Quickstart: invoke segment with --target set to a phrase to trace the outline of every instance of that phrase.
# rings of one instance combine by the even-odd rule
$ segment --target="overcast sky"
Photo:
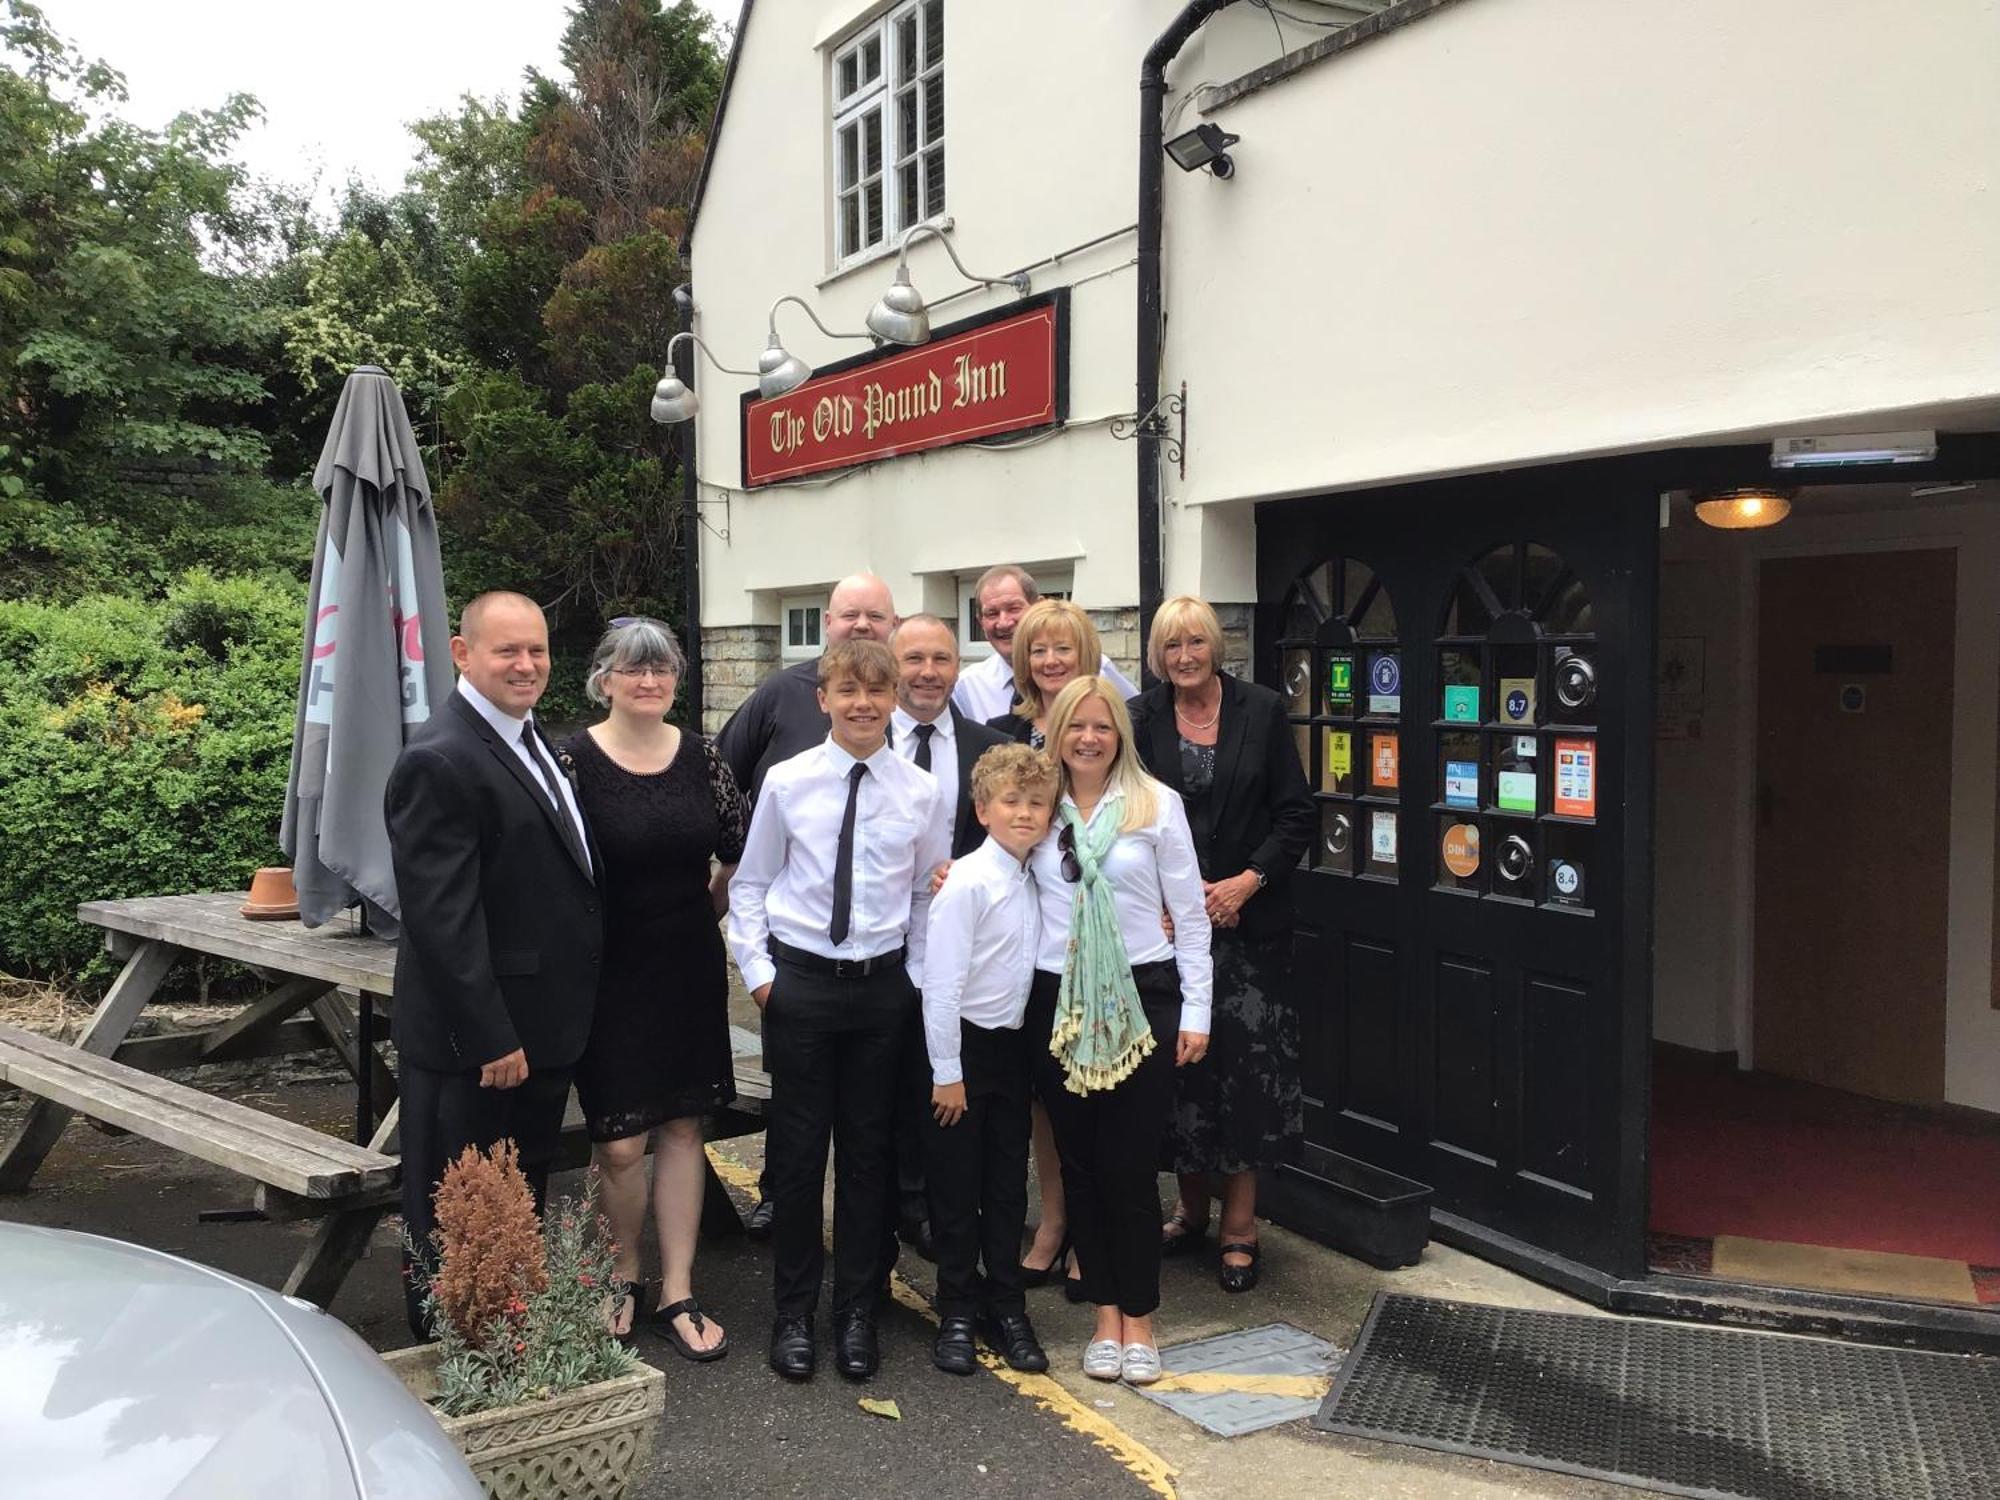
[[[301,183],[319,174],[322,201],[352,173],[388,191],[400,187],[414,147],[403,123],[451,108],[463,93],[516,99],[527,67],[559,73],[558,43],[568,10],[561,0],[338,0],[331,5],[269,0],[42,0],[49,22],[87,56],[101,58],[125,74],[131,96],[123,114],[141,125],[158,126],[184,110],[212,107],[233,91],[254,94],[266,109],[266,121],[243,140],[239,155],[256,172]],[[733,24],[739,0],[701,0],[707,10]]]

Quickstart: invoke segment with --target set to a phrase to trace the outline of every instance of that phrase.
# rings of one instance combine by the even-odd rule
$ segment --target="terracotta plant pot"
[[[298,899],[290,867],[266,867],[258,869],[253,877],[246,902],[240,909],[240,915],[249,920],[276,920],[297,919],[299,915]]]
[[[436,1414],[441,1427],[461,1451],[488,1495],[500,1500],[618,1500],[632,1480],[646,1471],[665,1404],[664,1372],[648,1366],[639,1372],[590,1385],[535,1403],[457,1417]],[[416,1396],[427,1401],[436,1394],[436,1346],[420,1346],[386,1353],[382,1358]]]

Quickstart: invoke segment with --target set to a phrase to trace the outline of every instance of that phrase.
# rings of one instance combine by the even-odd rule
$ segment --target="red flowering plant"
[[[437,1192],[435,1244],[439,1262],[425,1289],[425,1309],[438,1336],[437,1407],[447,1415],[464,1415],[538,1400],[641,1369],[640,1361],[606,1330],[608,1289],[615,1287],[615,1248],[597,1208],[597,1173],[587,1173],[583,1198],[555,1200],[541,1223],[511,1142],[503,1142],[489,1154],[470,1148],[448,1167]]]

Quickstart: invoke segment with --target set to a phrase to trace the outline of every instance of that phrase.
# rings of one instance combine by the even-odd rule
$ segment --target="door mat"
[[[1155,1385],[1134,1387],[1138,1394],[1221,1436],[1232,1437],[1311,1417],[1323,1401],[1343,1351],[1331,1343],[1291,1324],[1276,1323],[1168,1347],[1161,1352],[1166,1373]]]
[[[1402,1443],[1714,1500],[1991,1500],[2000,1490],[2000,1361],[1696,1325],[1496,1307],[1380,1293],[1313,1426],[1328,1432]]]

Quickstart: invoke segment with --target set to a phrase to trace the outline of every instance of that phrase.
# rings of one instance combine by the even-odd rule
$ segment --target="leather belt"
[[[830,958],[770,938],[768,942],[769,950],[774,959],[809,973],[845,980],[861,979],[902,966],[906,961],[907,947],[900,947],[890,952],[863,959],[844,959]]]

